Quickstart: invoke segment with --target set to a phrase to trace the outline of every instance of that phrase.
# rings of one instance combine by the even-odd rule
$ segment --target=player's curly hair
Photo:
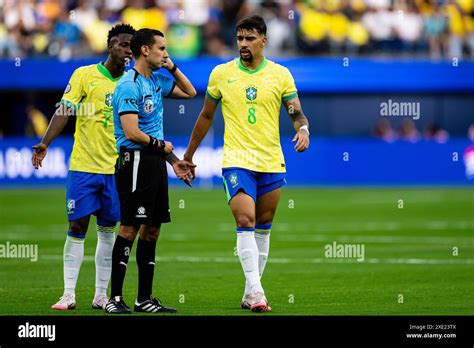
[[[122,23],[114,26],[109,30],[107,40],[107,45],[109,45],[112,38],[117,36],[121,34],[129,34],[133,35],[136,31],[131,25]]]

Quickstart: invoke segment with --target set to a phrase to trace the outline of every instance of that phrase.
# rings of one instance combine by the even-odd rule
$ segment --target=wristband
[[[310,133],[307,125],[304,125],[300,127],[299,130],[306,130],[309,136]]]
[[[159,150],[164,151],[164,149],[166,145],[164,140],[159,140]]]
[[[176,71],[178,67],[177,66],[175,62],[173,66],[170,70],[167,70],[172,74],[176,72],[174,71]]]
[[[149,136],[150,139],[147,148],[153,149],[157,148],[158,143],[158,139],[155,138],[151,136]]]
[[[162,140],[157,139],[151,136],[149,136],[150,140],[148,145],[147,148],[159,150],[163,150],[165,147],[165,142]]]

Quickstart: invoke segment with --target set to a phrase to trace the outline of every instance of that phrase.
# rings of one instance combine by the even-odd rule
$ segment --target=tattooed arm
[[[285,107],[289,116],[293,123],[293,126],[296,132],[296,134],[292,140],[294,143],[296,140],[295,150],[298,152],[302,152],[306,150],[309,146],[310,142],[309,137],[309,129],[308,131],[309,124],[307,119],[303,113],[300,101],[298,97],[296,97],[291,99],[284,102]]]

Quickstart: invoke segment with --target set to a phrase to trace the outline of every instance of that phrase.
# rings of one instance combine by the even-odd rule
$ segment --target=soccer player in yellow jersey
[[[282,101],[292,121],[296,134],[293,139],[297,153],[305,151],[309,145],[309,137],[308,122],[303,113],[292,76],[288,69],[265,58],[263,52],[266,42],[266,24],[260,16],[254,15],[241,20],[236,27],[237,43],[241,58],[216,66],[210,76],[203,108],[194,126],[184,158],[191,163],[194,153],[211,126],[217,105],[221,102],[225,127],[222,172],[227,199],[236,223],[238,255],[246,278],[245,290],[241,305],[242,308],[258,312],[271,310],[266,299],[260,280],[264,270],[269,251],[269,239],[273,219],[280,197],[281,188],[285,183],[285,164],[280,143],[279,128],[280,108]]]
[[[135,31],[130,25],[118,24],[109,31],[107,40],[108,56],[106,62],[80,67],[74,71],[65,90],[59,106],[54,115],[40,143],[34,146],[32,162],[36,169],[40,167],[47,152],[47,148],[67,123],[69,116],[76,115],[76,127],[66,190],[66,210],[69,222],[69,228],[64,248],[64,294],[52,308],[59,310],[67,310],[76,308],[75,289],[84,253],[84,242],[91,214],[96,215],[98,239],[95,258],[96,266],[96,289],[92,307],[96,309],[102,309],[108,301],[106,293],[110,277],[112,251],[115,238],[114,229],[116,222],[120,220],[120,208],[114,180],[115,162],[117,157],[115,145],[112,101],[115,85],[124,73],[126,64],[132,59],[130,41]]]

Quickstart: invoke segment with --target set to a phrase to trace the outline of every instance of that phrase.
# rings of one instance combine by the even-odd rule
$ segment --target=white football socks
[[[65,242],[63,255],[64,285],[64,294],[71,294],[75,296],[75,290],[79,272],[83,260],[84,254],[84,238],[75,238],[68,235]]]
[[[239,258],[245,275],[246,281],[249,284],[251,292],[264,292],[260,282],[259,270],[258,265],[259,264],[258,257],[258,253],[259,255],[257,244],[254,235],[254,229],[247,228],[245,229],[241,228],[237,228],[237,249]]]
[[[269,253],[270,240],[271,224],[264,225],[257,225],[256,227],[254,236],[256,241],[259,256],[258,259],[259,276],[261,280],[263,273],[265,268]],[[244,297],[251,293],[251,288],[247,280],[245,286]]]
[[[115,238],[114,230],[115,226],[110,227],[106,227],[97,225],[97,234],[98,238],[97,243],[95,258],[96,272],[96,280],[95,297],[102,295],[106,295],[109,282],[111,274],[112,262],[112,252],[114,244]]]
[[[270,230],[260,230],[256,229],[255,232],[255,237],[259,253],[259,273],[260,277],[262,276],[266,265],[269,253],[270,239]]]

